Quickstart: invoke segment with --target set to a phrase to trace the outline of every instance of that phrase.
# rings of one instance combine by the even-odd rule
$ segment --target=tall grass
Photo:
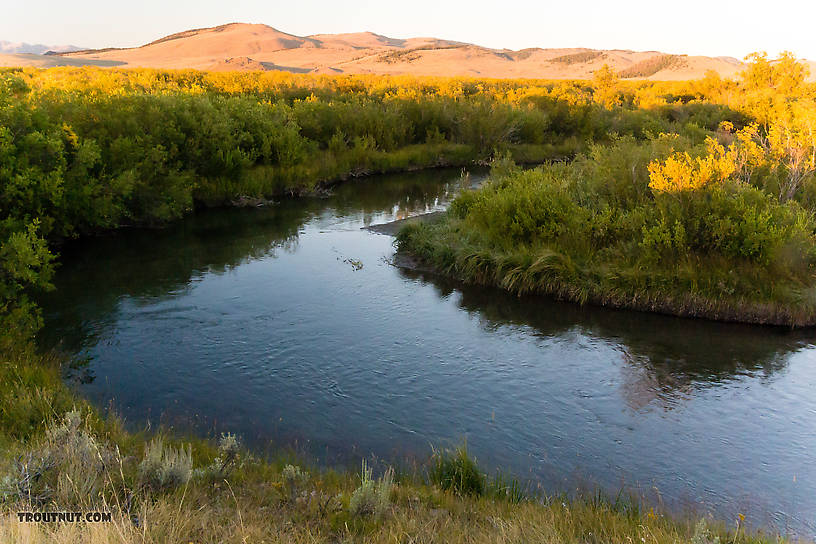
[[[465,444],[452,451],[434,451],[429,476],[431,482],[446,490],[450,490],[460,495],[469,495],[480,496],[484,494],[486,487],[486,477],[477,466],[476,461],[469,456]]]
[[[488,476],[479,466],[477,460],[468,453],[467,444],[465,443],[453,449],[433,449],[428,470],[428,477],[430,482],[441,489],[450,491],[458,496],[487,497],[493,500],[505,501],[516,503],[527,500],[536,500],[540,498],[537,494],[526,488],[517,478],[497,472],[494,477]]]

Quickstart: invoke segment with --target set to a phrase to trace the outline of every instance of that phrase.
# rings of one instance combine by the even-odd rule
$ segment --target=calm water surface
[[[252,445],[297,443],[338,460],[373,455],[389,459],[428,455],[430,445],[453,445],[464,439],[481,464],[533,480],[550,493],[600,487],[612,494],[625,487],[670,508],[732,520],[742,512],[757,526],[816,539],[816,341],[813,331],[790,331],[689,320],[553,302],[545,298],[519,299],[494,290],[474,289],[391,267],[392,238],[360,228],[443,208],[460,186],[458,171],[442,170],[369,179],[340,186],[330,198],[288,201],[263,209],[207,211],[162,230],[137,230],[66,246],[56,292],[43,301],[47,317],[46,343],[89,358],[87,368],[76,371],[80,390],[100,406],[113,406],[131,422],[160,421],[209,432],[231,429]]]

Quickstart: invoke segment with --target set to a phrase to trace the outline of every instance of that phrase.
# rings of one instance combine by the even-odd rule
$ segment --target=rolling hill
[[[33,44],[18,42],[0,41],[0,54],[31,54],[42,55],[49,52],[66,52],[80,50],[83,48],[71,45],[55,45]]]
[[[710,69],[725,77],[733,76],[743,69],[743,63],[735,58],[679,55],[655,51],[599,50],[579,48],[559,49],[534,48],[517,51],[506,49],[492,49],[472,44],[434,38],[395,39],[370,32],[298,36],[261,24],[232,23],[215,27],[190,30],[170,35],[137,48],[89,50],[55,53],[42,58],[0,56],[0,64],[11,64],[25,60],[27,65],[92,64],[128,67],[187,68],[206,70],[284,70],[300,73],[398,74],[500,78],[582,79],[591,77],[594,71],[606,63],[626,79],[682,80],[702,77]]]

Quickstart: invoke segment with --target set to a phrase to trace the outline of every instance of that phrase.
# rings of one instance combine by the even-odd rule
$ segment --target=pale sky
[[[772,55],[788,49],[800,57],[816,59],[816,0],[678,0],[669,2],[642,0],[616,1],[587,0],[535,1],[509,0],[498,1],[402,0],[398,2],[362,0],[294,0],[287,2],[264,0],[70,0],[48,1],[3,0],[0,9],[0,40],[57,45],[70,44],[94,48],[137,46],[175,32],[233,22],[263,23],[295,35],[368,31],[398,38],[429,36],[462,41],[495,48],[520,49],[530,47],[586,47],[604,49],[658,50],[671,53],[742,57],[753,51],[766,50]]]

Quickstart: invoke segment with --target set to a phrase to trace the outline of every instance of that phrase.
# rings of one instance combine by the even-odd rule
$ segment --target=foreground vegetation
[[[740,518],[727,525],[694,519],[678,521],[629,501],[607,500],[598,495],[582,498],[525,494],[515,482],[485,476],[465,450],[435,452],[428,464],[398,471],[378,465],[376,474],[364,463],[361,470],[339,471],[315,468],[296,455],[283,452],[271,459],[260,459],[245,451],[235,437],[226,434],[214,442],[198,439],[183,442],[163,434],[126,431],[116,417],[100,418],[88,404],[74,396],[60,380],[59,359],[14,349],[0,370],[0,446],[0,540],[4,543],[57,542],[121,543],[188,542],[204,543],[287,542],[548,542],[743,543],[779,541],[746,531]],[[19,523],[16,512],[61,512],[112,512],[111,523]]]
[[[0,541],[125,542],[390,541],[718,542],[751,542],[762,538],[679,521],[615,501],[525,497],[516,484],[485,478],[465,452],[436,454],[429,467],[395,475],[381,466],[376,479],[365,465],[360,474],[308,468],[297,459],[257,460],[227,435],[216,444],[196,439],[186,446],[170,436],[127,432],[114,416],[103,418],[61,383],[59,355],[38,353],[34,343],[42,322],[30,294],[50,288],[60,240],[135,224],[163,224],[202,206],[313,192],[336,180],[365,173],[497,160],[489,186],[459,198],[442,224],[412,227],[400,235],[401,246],[457,276],[522,292],[551,292],[565,297],[713,317],[796,324],[812,323],[814,299],[813,87],[805,84],[801,67],[790,57],[774,64],[759,56],[743,82],[723,81],[713,75],[701,81],[681,83],[621,82],[608,70],[600,70],[592,82],[494,81],[353,76],[319,77],[277,73],[212,74],[190,71],[63,69],[0,71],[0,451],[0,508],[4,511],[104,510],[114,513],[111,524],[20,524],[13,515],[0,520]],[[521,171],[510,163],[554,161],[535,171]]]
[[[444,220],[434,224],[414,224],[398,234],[399,247],[445,273],[473,283],[499,286],[516,293],[543,293],[570,300],[722,320],[794,326],[816,326],[816,130],[816,88],[805,83],[805,68],[789,58],[772,65],[759,57],[729,95],[727,105],[748,119],[740,128],[725,119],[701,141],[682,133],[654,133],[640,140],[622,135],[607,143],[591,145],[570,164],[555,163],[524,172],[507,159],[496,162],[488,185],[457,197]]]

